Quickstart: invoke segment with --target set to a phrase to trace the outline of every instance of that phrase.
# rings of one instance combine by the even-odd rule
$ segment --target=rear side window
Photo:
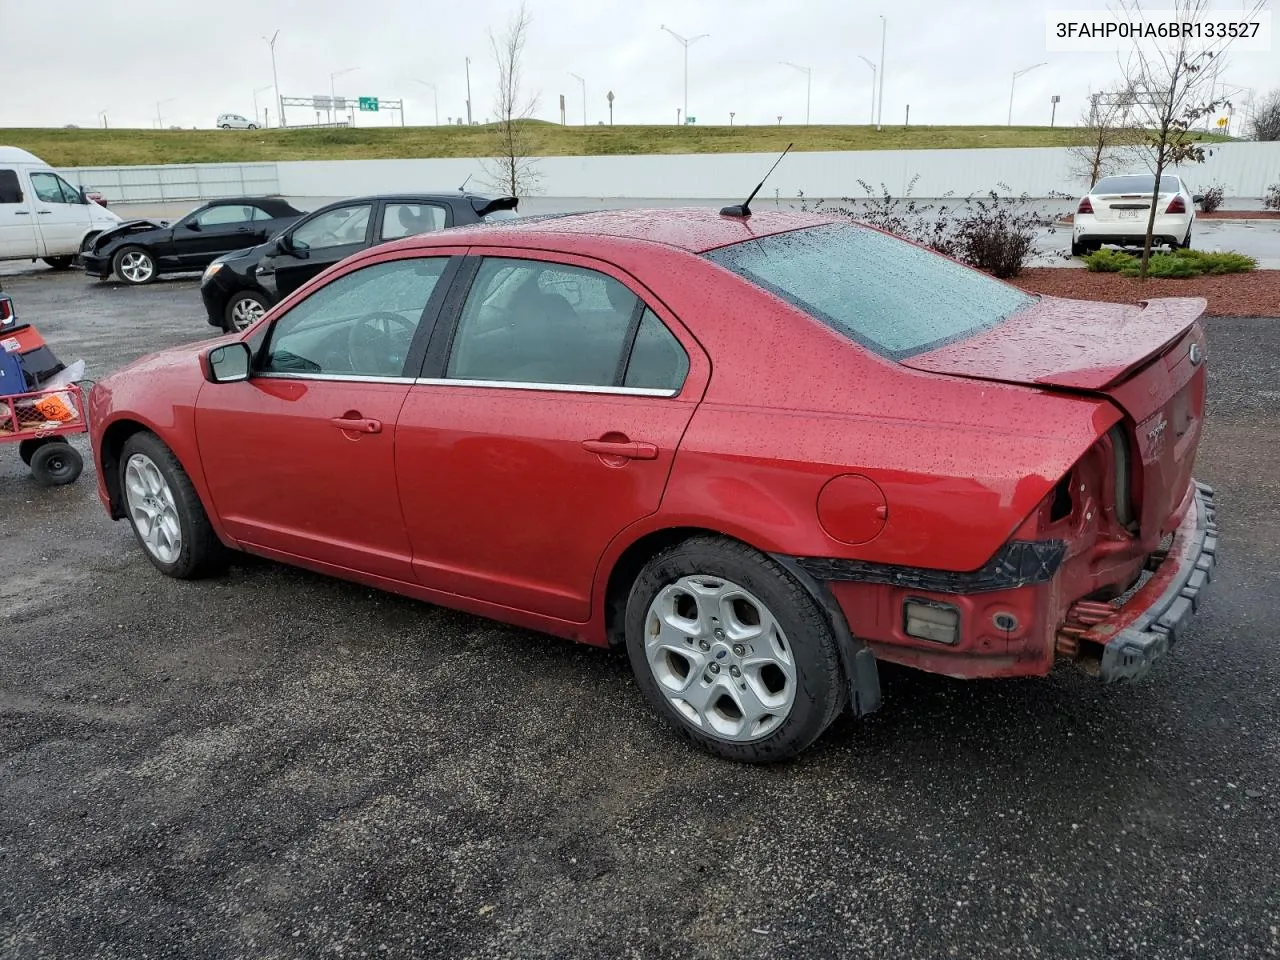
[[[901,359],[973,335],[1036,303],[1038,299],[987,275],[895,237],[855,224],[832,224],[755,239],[709,252],[706,257],[802,310],[843,335],[890,359]],[[751,335],[749,311],[742,316],[744,337]]]
[[[381,239],[386,240],[396,239],[445,229],[445,211],[437,205],[424,203],[387,203],[384,208],[381,231]]]
[[[23,202],[23,195],[16,171],[12,169],[0,169],[0,204],[14,204]]]
[[[639,388],[679,391],[688,370],[688,358],[671,332],[622,282],[596,271],[571,265],[491,257],[482,263],[463,308],[446,372],[447,378],[519,384]]]

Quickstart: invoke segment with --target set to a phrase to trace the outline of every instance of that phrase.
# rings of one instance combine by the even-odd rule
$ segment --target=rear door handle
[[[37,211],[40,215],[49,215],[53,212],[50,210],[41,210]]]
[[[382,422],[376,419],[360,418],[337,417],[329,419],[332,425],[346,432],[356,432],[370,434],[379,434],[382,429]]]
[[[30,211],[14,211],[15,215],[20,216],[26,216],[30,215]]]
[[[644,442],[592,440],[584,440],[581,445],[588,451],[603,456],[621,457],[629,459],[642,460],[655,460],[658,456],[658,449],[655,444]]]

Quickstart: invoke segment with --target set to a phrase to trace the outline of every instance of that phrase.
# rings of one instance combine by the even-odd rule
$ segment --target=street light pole
[[[435,118],[435,125],[439,127],[438,110],[438,92],[436,84],[414,78],[413,81],[432,89],[433,93],[434,114]]]
[[[467,94],[466,99],[467,125],[470,126],[472,122],[471,93],[469,72],[470,58],[466,56],[465,60],[466,72],[466,90]]]
[[[577,79],[580,84],[582,89],[583,107],[583,126],[587,126],[587,97],[585,79],[576,73],[570,72],[569,75]]]
[[[885,48],[887,29],[887,20],[884,15],[880,15],[882,22],[882,45],[880,65],[879,94],[876,122],[876,128],[878,132],[881,128],[882,115],[883,107],[883,92],[886,70]]]
[[[876,87],[877,65],[862,55],[857,55],[870,67],[872,74],[871,103],[870,123],[874,125],[875,119]]]
[[[1014,98],[1014,91],[1016,86],[1016,82],[1019,77],[1041,66],[1046,65],[1045,61],[1013,72],[1012,77],[1007,125],[1012,126],[1012,114]]]
[[[257,110],[258,108],[258,99],[257,101],[258,94],[272,89],[272,85],[269,85],[264,87],[255,89],[253,93],[254,115],[254,122],[256,125],[258,118]]]
[[[178,98],[174,97],[170,97],[156,102],[157,118],[157,128],[163,131],[163,123],[161,111],[161,106],[169,102],[172,102]]]
[[[103,129],[108,129],[108,121],[107,110],[101,110],[98,114],[102,122]]]
[[[812,69],[810,67],[802,66],[789,62],[782,62],[783,64],[791,67],[805,74],[806,76],[806,125],[810,124],[811,84]]]
[[[661,24],[660,28],[668,33],[684,46],[684,104],[683,111],[686,123],[688,119],[688,47],[699,40],[711,36],[707,34],[702,34],[687,39]]]
[[[351,67],[330,74],[331,86],[330,115],[330,121],[332,124],[334,114],[336,99],[336,78],[355,71],[360,67]]]
[[[282,101],[279,89],[275,53],[275,45],[280,31],[278,29],[269,40],[263,35],[264,41],[268,43],[271,53],[274,91],[277,102],[277,109],[278,125],[282,127],[285,126],[284,115],[282,108]]]

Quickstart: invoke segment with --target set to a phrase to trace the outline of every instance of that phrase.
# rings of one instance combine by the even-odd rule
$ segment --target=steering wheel
[[[377,311],[360,318],[350,329],[347,342],[348,356],[353,372],[359,374],[385,376],[399,376],[417,325],[392,311]]]

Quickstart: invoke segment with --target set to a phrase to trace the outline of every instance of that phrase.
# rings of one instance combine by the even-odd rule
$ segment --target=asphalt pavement
[[[1280,955],[1280,701],[1280,540],[1276,451],[1280,446],[1280,319],[1209,320],[1210,414],[1197,475],[1218,488],[1222,565],[1192,630],[1144,683],[1107,688],[1067,667],[1041,680],[968,683],[886,668],[883,711],[865,720],[842,719],[797,763],[765,770],[716,761],[678,742],[644,706],[622,657],[279,566],[246,559],[222,579],[188,584],[162,578],[96,500],[91,469],[70,488],[38,488],[9,447],[0,445],[0,958],[304,957],[1071,958],[1256,958]],[[83,357],[93,378],[157,347],[209,336],[194,282],[180,279],[132,289],[44,271],[4,277],[5,288],[66,363]]]

